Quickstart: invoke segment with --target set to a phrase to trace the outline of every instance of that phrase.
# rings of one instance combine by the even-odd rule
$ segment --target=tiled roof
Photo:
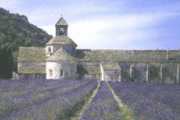
[[[56,62],[60,61],[64,61],[73,62],[73,63],[77,61],[76,58],[67,53],[65,50],[61,49],[58,50],[51,56],[47,58],[47,61],[58,61]]]
[[[75,48],[77,46],[75,42],[70,38],[67,36],[63,35],[61,36],[57,36],[51,39],[47,44],[48,45],[60,44],[58,45],[62,44],[63,45],[68,44],[73,45]]]
[[[29,64],[32,64],[30,66],[23,65],[23,66],[18,65],[18,73],[29,74],[45,74],[45,62],[43,63],[37,63],[33,62],[33,63],[30,62]]]
[[[18,57],[18,73],[29,74],[45,74],[45,59],[46,61],[45,49],[41,47],[21,47],[19,48]]]
[[[172,51],[174,50],[169,50],[167,56],[167,50],[77,50],[77,57],[82,61],[100,62],[102,61],[107,62],[180,62],[180,50]],[[168,55],[168,60],[167,58]]]
[[[66,21],[63,17],[61,17],[56,24],[57,25],[62,25],[67,26],[68,25]]]
[[[27,61],[34,62],[42,62],[46,60],[45,49],[46,48],[40,47],[20,47],[19,50],[18,57],[18,61],[24,61],[29,62]]]

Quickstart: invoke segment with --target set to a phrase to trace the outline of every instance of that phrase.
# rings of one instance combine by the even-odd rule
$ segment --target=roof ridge
[[[56,24],[57,25],[62,25],[67,26],[68,24],[64,18],[62,17],[61,17]]]

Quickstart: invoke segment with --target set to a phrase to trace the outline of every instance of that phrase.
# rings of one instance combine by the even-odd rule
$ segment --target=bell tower
[[[66,21],[62,16],[58,21],[55,26],[56,28],[56,36],[63,36],[61,35],[67,36],[68,34],[68,25]]]

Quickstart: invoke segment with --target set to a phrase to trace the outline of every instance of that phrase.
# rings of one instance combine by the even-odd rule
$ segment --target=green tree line
[[[17,14],[13,14],[6,10],[2,8],[0,8],[0,76],[1,80],[3,77],[4,79],[13,77],[12,76],[12,72],[14,71],[15,73],[17,70],[17,60],[18,48],[21,46],[44,46],[47,41],[51,38],[51,36],[47,34],[47,33],[29,22],[26,16],[21,15]]]

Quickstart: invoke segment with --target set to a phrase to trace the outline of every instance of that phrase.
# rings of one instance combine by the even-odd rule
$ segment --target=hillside
[[[27,17],[23,15],[11,13],[8,11],[2,8],[0,8],[0,59],[0,78],[7,78],[11,77],[11,75],[12,71],[16,71],[16,54],[19,46],[43,46],[51,37],[51,36],[47,34],[47,33],[29,22]]]

